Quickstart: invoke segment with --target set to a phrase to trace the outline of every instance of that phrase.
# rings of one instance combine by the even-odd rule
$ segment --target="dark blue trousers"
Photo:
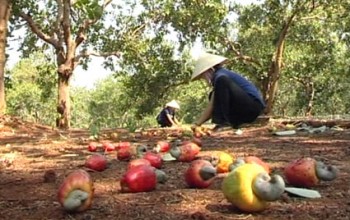
[[[246,93],[246,92],[227,76],[222,76],[217,79],[214,89],[214,107],[212,115],[212,122],[216,124],[225,125],[229,125],[234,128],[238,128],[241,124],[248,123],[255,121],[257,117],[261,114],[264,108],[260,101]]]

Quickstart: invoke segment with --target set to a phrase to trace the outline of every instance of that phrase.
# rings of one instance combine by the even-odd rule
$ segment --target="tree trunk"
[[[312,81],[312,79],[309,79],[310,83],[309,81],[306,86],[306,91],[308,103],[305,114],[309,117],[312,116],[313,106],[314,98],[315,94],[315,90],[314,85]]]
[[[282,29],[279,35],[276,45],[276,49],[272,59],[268,75],[264,81],[263,89],[264,88],[263,94],[266,101],[266,107],[264,113],[267,115],[271,115],[273,106],[275,101],[277,89],[282,67],[283,51],[284,53],[285,44],[285,40],[289,29],[292,23],[295,16],[298,11],[296,11],[285,21]]]
[[[284,34],[280,36],[279,44],[278,42],[277,46],[276,51],[271,62],[272,62],[268,73],[268,77],[265,80],[264,91],[265,89],[264,97],[266,101],[266,106],[264,114],[269,115],[272,113],[272,109],[274,104],[276,95],[278,88],[278,84],[281,72],[282,66],[282,59],[284,48],[285,37],[285,33],[281,32]]]
[[[72,75],[73,74],[67,74],[58,72],[59,79],[58,80],[58,96],[57,111],[60,115],[56,120],[56,124],[58,128],[63,129],[69,129],[70,127],[70,119],[71,109],[70,96],[70,92],[69,81]]]
[[[7,27],[9,18],[11,13],[12,5],[10,1],[11,0],[0,0],[0,115],[4,114],[6,109],[5,92],[5,72],[6,56],[5,51],[6,53],[7,34],[8,27],[7,29]]]
[[[264,113],[264,114],[269,115],[272,113],[272,109],[275,101],[276,94],[278,87],[278,83],[280,75],[280,63],[279,63],[275,60],[273,60],[271,66],[269,70],[268,77],[265,79],[264,92],[265,90],[264,97],[266,101],[266,107]]]

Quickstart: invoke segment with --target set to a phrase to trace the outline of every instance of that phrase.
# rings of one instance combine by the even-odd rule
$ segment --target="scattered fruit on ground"
[[[115,147],[112,143],[108,142],[104,142],[103,141],[102,146],[105,152],[108,152],[115,151]]]
[[[80,169],[81,170],[76,170],[70,173],[63,181],[60,186],[58,190],[58,201],[67,212],[79,212],[87,210],[91,205],[93,197],[93,182],[89,174],[85,171]]]
[[[196,144],[200,147],[202,147],[202,140],[200,138],[194,137],[193,137],[191,141]]]
[[[200,151],[201,149],[198,145],[190,141],[185,141],[182,143],[175,144],[172,148],[171,147],[170,154],[179,161],[184,162],[190,162],[194,160]]]
[[[212,157],[212,163],[216,168],[218,173],[225,173],[230,171],[230,165],[233,163],[234,159],[233,155],[230,154],[226,152],[220,151],[219,152],[215,152]]]
[[[155,189],[157,184],[157,176],[154,167],[147,165],[139,165],[127,170],[126,172],[120,180],[121,192],[129,193],[146,192],[151,191]]]
[[[147,146],[141,145],[133,145],[129,144],[131,145],[125,145],[117,149],[117,159],[123,161],[128,161],[135,158],[141,158],[147,151]]]
[[[236,158],[233,162],[229,167],[230,172],[231,171],[244,164],[248,163],[252,163],[257,164],[263,167],[267,173],[269,173],[271,172],[270,165],[267,163],[263,161],[263,160],[256,156],[249,156],[245,157],[240,157]]]
[[[119,150],[125,148],[129,149],[131,147],[131,143],[126,141],[122,142],[119,142],[116,146],[116,150]]]
[[[160,169],[161,168],[163,163],[162,156],[159,154],[151,152],[147,152],[143,155],[143,159],[145,159],[149,161],[152,166],[158,169]]]
[[[276,175],[271,178],[264,168],[258,164],[252,163],[247,163],[238,167],[228,174],[224,179],[222,183],[222,190],[225,198],[235,206],[241,210],[245,212],[257,212],[265,210],[268,206],[268,202],[277,200],[282,194],[284,190],[285,185],[282,177],[277,175]]]
[[[171,146],[169,142],[167,141],[163,141],[161,140],[157,142],[154,150],[157,152],[163,152],[161,153],[168,152],[170,150]]]
[[[121,161],[129,161],[132,157],[132,153],[130,148],[121,148],[117,150],[117,159]]]
[[[97,150],[97,143],[93,142],[90,142],[88,145],[88,150],[91,152],[96,152]]]
[[[135,159],[131,160],[128,164],[128,168],[126,169],[130,169],[136,166],[143,165],[147,165],[151,166],[151,165],[150,161],[142,158],[137,158],[139,159]]]
[[[90,156],[89,156],[86,161],[85,163],[85,167],[95,171],[102,171],[106,169],[107,167],[107,159],[104,155],[98,154],[94,154]]]
[[[336,178],[338,173],[338,169],[334,166],[330,165],[326,165],[322,162],[321,162],[309,157],[301,158],[293,161],[287,164],[284,169],[284,175],[287,181],[291,185],[301,187],[313,187],[319,184],[320,181],[331,181]]]
[[[210,186],[215,178],[216,174],[217,174],[216,169],[209,161],[200,159],[199,159],[192,161],[185,173],[185,180],[188,186],[194,188],[206,188]]]
[[[271,172],[270,167],[270,165],[262,160],[262,159],[256,156],[248,156],[244,158],[244,161],[247,163],[255,163],[262,166],[268,174],[269,173]]]
[[[194,128],[193,131],[193,136],[197,138],[200,138],[204,136],[210,136],[211,134],[211,130],[209,128],[202,126],[198,126]]]

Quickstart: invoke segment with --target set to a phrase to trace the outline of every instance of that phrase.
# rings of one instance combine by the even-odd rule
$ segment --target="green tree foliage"
[[[200,82],[188,82],[194,65],[189,51],[196,41],[201,41],[207,50],[229,57],[227,67],[242,74],[258,85],[273,108],[271,113],[284,116],[326,114],[343,114],[349,112],[349,69],[347,64],[349,60],[349,3],[345,1],[267,0],[260,3],[245,6],[234,4],[230,1],[186,1],[172,0],[166,1],[153,0],[149,1],[124,1],[114,5],[112,10],[103,14],[104,18],[114,18],[106,22],[97,22],[84,31],[86,37],[80,46],[78,56],[83,67],[87,67],[90,60],[91,51],[99,51],[101,56],[107,55],[113,51],[118,51],[118,59],[106,58],[105,67],[115,71],[115,76],[99,83],[92,92],[77,88],[72,96],[76,113],[72,113],[72,124],[76,127],[102,128],[107,127],[126,127],[133,128],[149,126],[156,126],[155,117],[167,101],[174,99],[180,101],[181,109],[178,114],[183,123],[192,123],[207,102],[208,88]],[[101,16],[96,1],[79,0],[72,7],[71,20],[75,25],[71,26],[74,33],[79,33],[79,22],[88,19],[93,19]],[[35,21],[41,21],[47,14],[32,2]],[[22,49],[28,54],[32,53],[33,46],[27,46]],[[25,43],[37,43],[28,35]],[[50,26],[44,22],[47,26],[43,30],[48,31]]]
[[[242,72],[255,82],[261,88],[272,114],[294,114],[312,115],[317,106],[318,114],[327,112],[325,106],[320,104],[327,100],[323,84],[331,78],[344,77],[344,70],[340,64],[344,62],[347,56],[347,48],[343,30],[345,26],[343,21],[339,26],[340,18],[347,16],[344,12],[349,4],[342,1],[289,1],[267,0],[259,4],[246,6],[238,5],[232,5],[231,11],[237,13],[238,19],[233,25],[233,29],[237,28],[237,35],[233,42],[229,42],[229,54],[235,53],[236,60],[232,63],[238,71]],[[340,94],[337,89],[328,92],[334,94]]]
[[[116,21],[118,28],[115,30],[110,29],[107,33],[111,43],[107,45],[123,52],[119,64],[120,68],[116,70],[118,75],[128,75],[133,77],[126,78],[125,83],[126,88],[125,92],[130,99],[130,103],[136,109],[135,116],[139,119],[143,118],[150,114],[154,113],[154,109],[161,106],[181,91],[182,85],[188,83],[191,73],[193,60],[190,56],[190,48],[197,39],[202,36],[213,36],[209,39],[214,39],[223,29],[221,28],[222,22],[227,12],[227,7],[219,1],[165,1],[153,0],[151,1],[139,1],[139,7],[130,6],[130,16],[117,16]],[[199,89],[194,93],[204,95],[203,89]],[[114,42],[115,36],[118,36],[118,40]]]
[[[47,63],[47,59],[43,54],[35,53],[30,56],[29,58],[21,60],[10,72],[10,79],[11,87],[7,89],[7,97],[8,108],[7,110],[9,114],[18,115],[24,118],[22,119],[55,126],[54,125],[55,111],[55,98],[57,94],[55,87],[55,65]]]
[[[182,85],[177,87],[174,93],[172,93],[173,99],[178,100],[181,107],[178,113],[178,117],[182,123],[186,124],[190,124],[194,122],[208,103],[209,100],[208,97],[210,91],[207,85],[200,81],[196,81],[191,83]]]
[[[116,78],[111,76],[95,84],[97,88],[90,92],[90,100],[87,106],[87,111],[90,116],[90,120],[89,126],[91,130],[98,130],[102,128],[124,127],[133,130],[137,128],[144,127],[156,126],[155,116],[154,118],[152,114],[147,115],[141,119],[135,117],[137,110],[137,105],[133,104],[127,92],[124,92],[128,89],[127,87],[127,83],[132,76],[121,76]]]
[[[39,49],[45,51],[51,47],[55,55],[55,61],[57,68],[58,82],[57,80],[58,89],[57,112],[60,114],[56,121],[57,126],[66,129],[70,127],[71,110],[70,89],[69,82],[77,65],[84,59],[86,66],[86,61],[91,55],[102,56],[119,55],[118,51],[109,50],[108,53],[93,50],[97,46],[91,46],[91,41],[86,41],[91,31],[104,33],[105,26],[103,24],[106,7],[110,5],[113,0],[107,0],[103,1],[95,0],[91,1],[83,0],[72,1],[68,0],[57,1],[53,0],[47,1],[14,1],[14,17],[19,19],[15,20],[14,25],[23,25],[23,20],[28,34],[27,34],[22,46],[23,55],[28,55]],[[94,44],[102,43],[100,41],[95,41]]]
[[[71,95],[72,105],[72,109],[71,124],[73,128],[88,128],[92,122],[92,116],[89,112],[89,105],[92,101],[91,94],[91,90],[82,87],[74,87],[73,86]],[[108,94],[105,95],[108,96]]]
[[[91,116],[92,120],[92,125],[97,126],[102,128],[111,127],[125,127],[126,123],[126,117],[130,114],[129,110],[125,106],[128,101],[123,92],[125,88],[123,84],[116,79],[111,76],[106,79],[96,84],[96,88],[91,93],[91,100],[88,105],[88,111]]]

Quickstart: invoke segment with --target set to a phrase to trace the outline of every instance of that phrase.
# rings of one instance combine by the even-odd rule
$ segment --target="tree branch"
[[[75,51],[75,45],[71,45],[73,44],[71,31],[70,12],[71,9],[70,0],[64,0],[63,7],[63,18],[62,27],[63,25],[64,38],[67,48],[67,55],[73,54]]]
[[[113,1],[111,0],[105,0],[102,6],[103,10],[104,9]]]
[[[60,47],[59,43],[55,38],[54,36],[50,36],[44,33],[34,21],[30,15],[20,11],[19,16],[27,22],[33,33],[35,33],[39,38],[48,43],[52,45],[57,49]]]
[[[85,58],[90,56],[103,57],[105,58],[111,56],[115,56],[119,58],[121,55],[121,53],[116,51],[112,52],[104,52],[88,51],[83,51],[78,55],[76,56],[75,61],[78,62],[81,58]]]
[[[229,45],[229,49],[233,51],[235,53],[236,59],[240,60],[244,62],[247,62],[252,63],[260,67],[261,67],[261,64],[256,60],[253,57],[245,55],[240,51],[242,50],[237,49],[235,44],[238,44],[236,43],[235,43],[226,38],[224,41]]]
[[[77,31],[77,36],[75,40],[76,45],[78,46],[86,39],[85,32],[91,25],[97,22],[100,18],[96,18],[94,19],[86,19],[83,23],[79,28],[78,33]],[[105,0],[102,6],[101,5],[102,11],[104,11],[107,6],[113,1],[111,0]]]
[[[62,0],[57,0],[57,15],[56,22],[54,24],[55,33],[56,33],[58,40],[60,45],[63,45],[64,39],[60,26],[63,20],[63,4]]]
[[[299,18],[301,20],[317,20],[315,19],[320,20],[325,20],[327,19],[323,16],[316,15],[312,16],[308,16]]]

